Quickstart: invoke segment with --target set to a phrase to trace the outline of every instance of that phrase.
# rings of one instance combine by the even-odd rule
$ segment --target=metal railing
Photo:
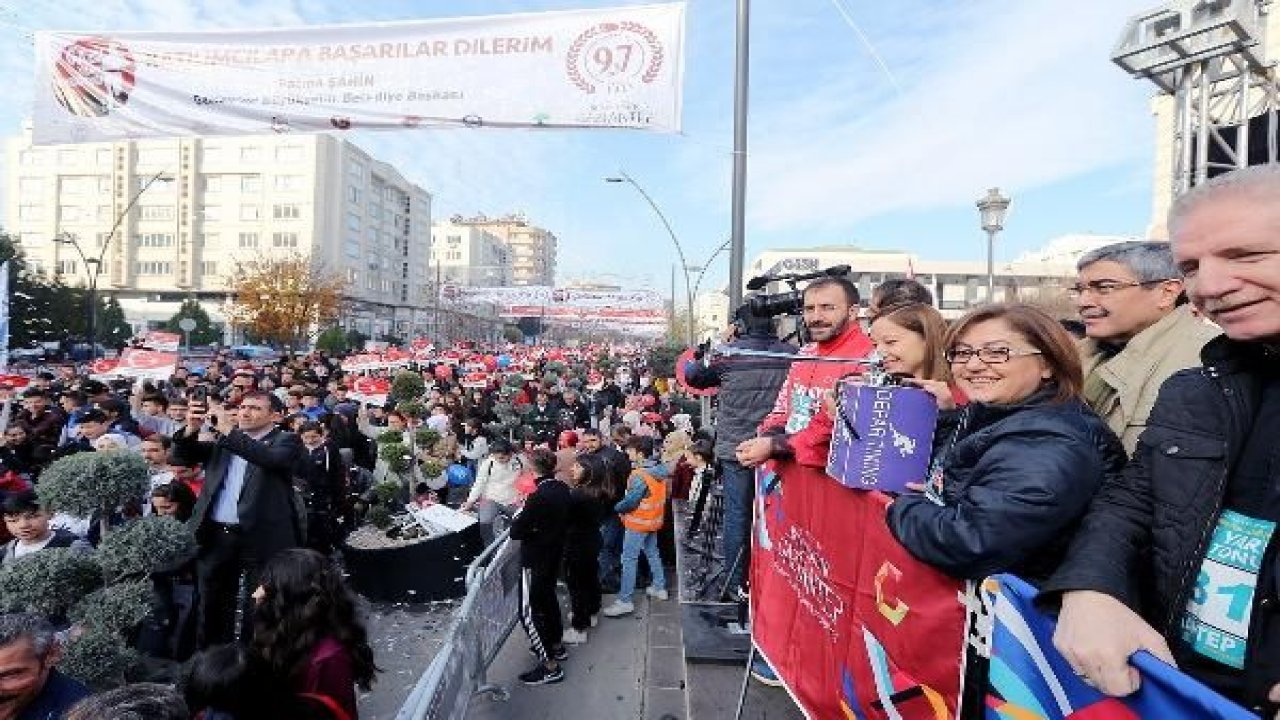
[[[510,697],[504,687],[487,682],[486,672],[518,621],[520,598],[519,542],[509,540],[509,531],[503,531],[468,567],[466,575],[466,594],[441,649],[421,676],[396,716],[396,720],[461,720],[466,716],[471,698],[478,694],[489,694],[492,700],[505,701]]]

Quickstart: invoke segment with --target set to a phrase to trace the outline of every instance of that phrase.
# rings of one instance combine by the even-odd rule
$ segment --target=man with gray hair
[[[1200,366],[1200,349],[1219,332],[1194,316],[1186,302],[1183,284],[1168,243],[1153,241],[1113,243],[1085,254],[1077,263],[1078,279],[1069,290],[1084,323],[1086,338],[1081,344],[1084,379],[1083,393],[1086,401],[1123,441],[1126,452],[1132,454],[1146,425],[1160,387],[1167,378],[1179,370]]]
[[[0,720],[61,720],[69,709],[82,699],[90,694],[87,688],[57,671],[54,667],[60,656],[61,651],[52,626],[47,620],[36,614],[17,613],[0,615]]]
[[[1176,372],[1164,384],[1131,460],[1122,473],[1105,480],[1059,568],[1041,588],[1040,603],[1062,602],[1054,641],[1078,676],[1110,696],[1136,692],[1142,679],[1128,660],[1136,651],[1148,651],[1224,695],[1271,719],[1280,707],[1280,577],[1276,530],[1280,515],[1280,277],[1280,164],[1244,169],[1209,180],[1177,200],[1170,214],[1171,247],[1191,301],[1225,332],[1202,349],[1203,367]]]

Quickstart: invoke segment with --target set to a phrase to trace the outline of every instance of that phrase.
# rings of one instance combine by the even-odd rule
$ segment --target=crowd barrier
[[[478,694],[489,694],[495,700],[506,701],[509,695],[503,687],[487,682],[487,670],[518,621],[520,598],[520,567],[518,542],[510,540],[505,530],[468,567],[466,577],[466,594],[441,649],[421,676],[396,716],[396,720],[460,720],[466,716],[471,698]]]

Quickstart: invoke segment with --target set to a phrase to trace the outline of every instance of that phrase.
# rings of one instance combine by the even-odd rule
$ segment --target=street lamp
[[[96,358],[96,335],[97,287],[104,263],[105,256],[122,223],[145,192],[154,184],[161,181],[170,182],[162,177],[169,171],[165,169],[154,174],[141,184],[138,190],[131,198],[129,202],[117,216],[96,257],[88,257],[73,234],[60,234],[54,238],[55,242],[71,246],[84,262],[89,280],[88,291],[88,310],[86,327],[90,352],[89,359],[92,363]]]
[[[603,178],[606,183],[628,183],[642,196],[659,218],[667,232],[678,254],[684,279],[688,311],[687,322],[687,341],[689,345],[693,345],[695,341],[693,295],[692,286],[689,276],[689,266],[681,244],[670,223],[649,194],[630,176],[624,171],[620,170],[618,176]],[[674,309],[675,300],[673,296],[672,301]]]
[[[987,302],[994,302],[994,245],[996,234],[1003,229],[1007,211],[1011,203],[1010,198],[1002,196],[998,188],[991,188],[984,197],[978,200],[976,205],[980,213],[981,226],[988,236],[987,259]]]

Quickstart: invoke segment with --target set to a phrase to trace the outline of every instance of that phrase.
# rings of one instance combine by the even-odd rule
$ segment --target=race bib
[[[1215,661],[1237,669],[1243,669],[1251,614],[1259,571],[1276,523],[1250,517],[1227,509],[1222,514],[1214,531],[1183,621],[1182,637],[1194,651]]]

